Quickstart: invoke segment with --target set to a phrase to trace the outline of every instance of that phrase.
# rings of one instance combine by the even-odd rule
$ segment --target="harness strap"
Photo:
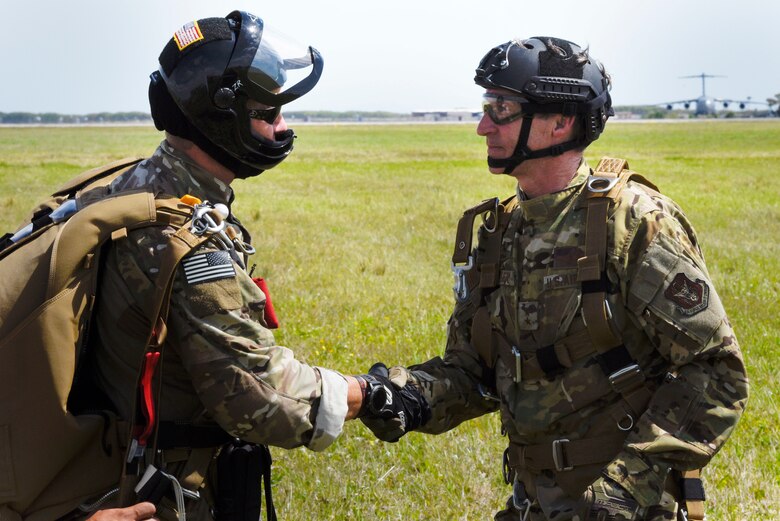
[[[157,443],[157,449],[164,450],[183,448],[191,449],[208,448],[217,448],[234,439],[234,438],[217,425],[194,425],[190,423],[164,421],[160,421],[158,426]]]
[[[527,445],[511,442],[507,448],[508,465],[515,470],[521,470],[526,469],[538,472],[545,470],[566,471],[578,466],[598,464],[612,459],[621,449],[627,433],[618,431],[614,433],[598,436],[573,440],[565,438],[556,438],[543,443]]]
[[[183,488],[191,491],[196,492],[200,489],[206,479],[209,467],[218,449],[219,448],[194,448],[190,453],[184,468],[179,477],[179,482]]]
[[[511,210],[516,205],[512,204],[513,200],[499,205],[499,209],[488,214],[485,220],[485,231],[488,235],[485,245],[485,250],[481,252],[481,256],[478,270],[480,275],[479,282],[479,288],[487,290],[496,288],[500,282],[500,264],[501,244],[503,236],[503,231],[506,230],[512,215]]]
[[[609,209],[634,174],[628,170],[627,160],[603,157],[586,183],[585,199],[587,212],[586,223],[585,256],[578,260],[577,280],[582,283],[582,315],[600,364],[614,390],[622,396],[637,417],[643,412],[652,396],[644,384],[644,375],[623,344],[622,339],[614,327],[607,297],[608,285],[606,271]]]
[[[498,197],[485,200],[481,203],[465,211],[458,223],[456,235],[455,247],[452,259],[453,265],[466,264],[471,255],[473,231],[473,226],[476,216],[488,211],[493,210],[494,214],[498,212],[499,201]]]
[[[167,318],[170,298],[177,266],[186,255],[211,238],[211,234],[195,235],[185,225],[192,215],[191,209],[176,199],[166,198],[154,200],[157,215],[161,216],[160,222],[178,227],[177,231],[170,237],[155,284],[154,296],[147,304],[147,318],[152,325],[147,336],[144,360],[150,355],[154,358],[161,356],[166,329],[165,322]],[[123,506],[130,504],[133,498],[135,486],[140,476],[138,474],[140,461],[146,445],[141,443],[142,439],[134,438],[128,447],[120,485],[120,501]],[[146,436],[152,439],[151,447],[153,455],[156,451],[157,435],[157,420],[147,423],[142,430],[150,432]],[[156,379],[158,402],[162,384],[162,375],[158,374]],[[136,399],[133,407],[134,413],[132,417],[136,418],[140,400]],[[138,375],[137,387],[142,388],[143,370]],[[139,429],[135,426],[130,430],[134,433]]]
[[[496,361],[499,355],[496,344],[496,339],[488,311],[486,306],[481,306],[476,309],[472,319],[471,330],[471,342],[480,358],[490,370],[494,369]]]
[[[705,495],[700,469],[681,472],[682,476],[679,484],[681,496],[681,502],[684,502],[684,507],[687,512],[689,521],[703,521],[705,517],[704,508]]]
[[[490,318],[486,307],[481,304],[483,294],[496,288],[500,281],[500,265],[501,241],[505,230],[511,219],[512,211],[517,204],[514,196],[499,202],[498,198],[488,199],[465,211],[458,224],[452,264],[454,269],[463,264],[472,265],[471,250],[474,221],[477,215],[490,212],[485,218],[484,227],[485,237],[485,248],[479,258],[479,264],[476,268],[468,267],[460,271],[456,271],[456,275],[464,278],[455,284],[463,283],[467,289],[466,298],[461,301],[461,306],[473,310],[471,337],[473,345],[488,369],[493,370],[497,356]]]
[[[552,344],[538,349],[532,352],[522,352],[512,345],[503,334],[494,329],[489,332],[492,347],[512,374],[516,382],[525,381],[538,381],[547,376],[553,375],[571,366],[578,361],[593,355],[595,351],[587,331],[584,329],[561,339]]]

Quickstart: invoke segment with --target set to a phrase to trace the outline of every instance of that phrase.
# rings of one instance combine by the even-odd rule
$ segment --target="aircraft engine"
[[[688,102],[684,103],[684,108],[687,109],[690,107],[690,103],[686,103]]]

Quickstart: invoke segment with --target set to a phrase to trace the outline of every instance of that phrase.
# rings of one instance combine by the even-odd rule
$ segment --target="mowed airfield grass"
[[[453,302],[450,263],[456,223],[463,210],[491,195],[508,196],[513,192],[514,180],[486,172],[484,140],[474,134],[474,125],[402,125],[294,126],[299,137],[294,154],[281,166],[253,180],[236,182],[235,212],[254,234],[256,273],[268,279],[282,327],[276,333],[279,343],[293,349],[301,360],[351,373],[365,372],[374,361],[411,364],[443,353],[446,322]],[[593,166],[602,154],[624,158],[683,206],[699,234],[711,275],[735,328],[750,372],[751,394],[748,409],[726,447],[705,471],[709,520],[775,519],[780,513],[780,416],[777,397],[780,274],[780,120],[627,124],[611,121],[603,137],[588,149],[586,156]],[[274,499],[281,519],[430,519],[453,520],[491,519],[511,491],[501,479],[501,455],[505,445],[497,415],[491,414],[437,437],[412,433],[394,445],[378,442],[358,421],[347,424],[344,435],[326,452],[274,450]],[[162,135],[149,128],[5,128],[0,128],[0,233],[15,229],[35,203],[76,173],[126,156],[151,154]]]

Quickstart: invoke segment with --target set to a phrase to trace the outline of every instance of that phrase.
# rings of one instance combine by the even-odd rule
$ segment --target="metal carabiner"
[[[195,205],[191,228],[192,233],[196,235],[202,235],[205,233],[214,234],[222,232],[226,226],[226,220],[229,214],[227,206],[221,203],[214,205],[207,202]],[[219,223],[214,219],[214,215],[218,218]]]
[[[528,496],[523,483],[516,478],[515,479],[513,485],[512,501],[514,507],[520,515],[521,521],[527,521],[529,516],[532,504]]]
[[[457,302],[464,302],[468,297],[469,292],[465,277],[465,273],[472,269],[474,265],[473,256],[469,255],[467,264],[462,266],[455,265],[455,262],[451,263],[451,268],[455,278],[455,283],[453,289]]]

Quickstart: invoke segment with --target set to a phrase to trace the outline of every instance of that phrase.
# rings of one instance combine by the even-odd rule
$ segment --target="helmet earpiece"
[[[235,92],[231,89],[227,87],[223,87],[218,89],[214,96],[214,104],[218,107],[222,109],[227,109],[231,107],[234,103],[236,99]]]

